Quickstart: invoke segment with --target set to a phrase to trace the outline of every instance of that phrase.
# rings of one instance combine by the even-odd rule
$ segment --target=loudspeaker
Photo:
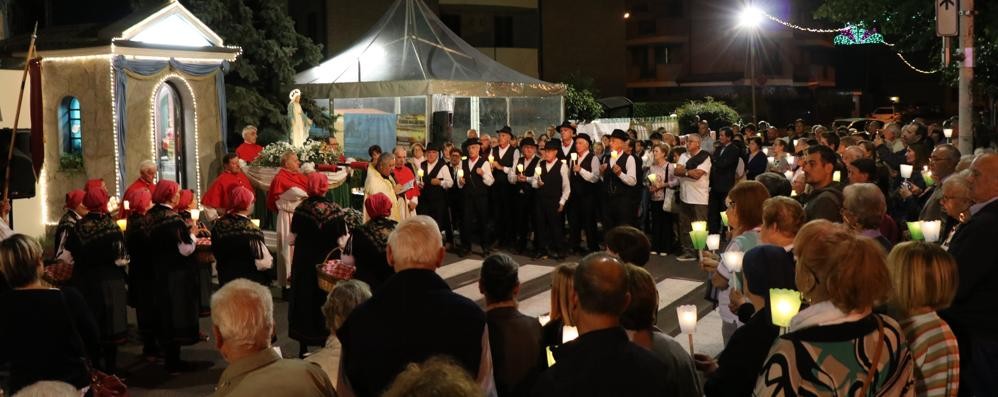
[[[431,137],[430,142],[441,144],[451,139],[451,131],[453,123],[453,114],[448,111],[437,111],[432,113],[431,126]]]
[[[29,129],[22,129],[15,135],[13,156],[11,160],[11,166],[9,198],[14,199],[30,198],[35,196],[36,176],[34,172],[31,155],[31,147],[30,142],[31,134]],[[13,130],[9,128],[0,129],[0,195],[2,195],[3,186],[6,180],[6,157],[8,153],[11,137]]]

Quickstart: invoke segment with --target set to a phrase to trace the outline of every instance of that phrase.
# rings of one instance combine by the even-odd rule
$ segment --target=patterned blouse
[[[957,396],[960,376],[959,353],[957,341],[950,327],[934,311],[907,318],[901,322],[914,363],[915,375],[915,388],[917,396]]]

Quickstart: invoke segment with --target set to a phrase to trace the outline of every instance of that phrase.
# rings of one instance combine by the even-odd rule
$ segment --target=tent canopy
[[[561,96],[565,90],[564,85],[544,82],[513,70],[486,56],[448,29],[421,0],[397,0],[371,30],[347,50],[315,67],[298,74],[295,79],[296,85],[312,98],[342,98],[387,97],[445,94],[457,96],[498,97],[539,96]]]

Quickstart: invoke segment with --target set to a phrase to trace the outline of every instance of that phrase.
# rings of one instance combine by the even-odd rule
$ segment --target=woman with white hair
[[[372,296],[372,292],[367,284],[359,280],[347,280],[338,282],[329,293],[322,308],[322,312],[325,318],[326,325],[330,332],[324,348],[306,358],[305,361],[317,363],[326,373],[334,386],[338,387],[339,368],[342,346],[335,333],[353,310]]]

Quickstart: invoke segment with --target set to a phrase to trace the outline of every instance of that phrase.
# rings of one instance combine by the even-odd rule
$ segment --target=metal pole
[[[964,58],[960,69],[958,103],[958,125],[959,131],[958,146],[961,153],[968,154],[973,153],[973,101],[972,86],[974,75],[973,67],[974,59],[974,0],[960,0],[960,29],[959,46]]]
[[[758,123],[757,116],[756,93],[755,61],[755,53],[753,35],[755,31],[749,33],[750,61],[750,83],[751,91],[752,113],[752,123]]]

